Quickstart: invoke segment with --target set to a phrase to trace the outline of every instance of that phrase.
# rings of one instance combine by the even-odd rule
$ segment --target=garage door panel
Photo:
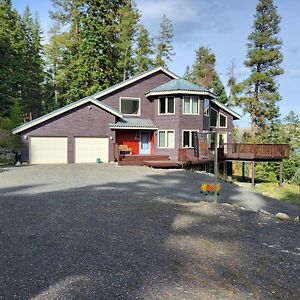
[[[80,137],[76,137],[75,140],[75,162],[78,163],[95,163],[97,158],[100,158],[102,162],[108,162],[109,158],[109,143],[108,138],[100,138]]]
[[[67,152],[68,142],[67,137],[30,137],[30,164],[41,164],[62,163],[67,163]]]

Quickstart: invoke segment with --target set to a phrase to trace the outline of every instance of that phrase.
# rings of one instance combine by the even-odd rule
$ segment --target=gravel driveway
[[[272,299],[276,298],[295,299],[300,297],[299,279],[300,269],[300,228],[298,224],[277,221],[269,215],[238,209],[231,206],[199,203],[199,184],[213,179],[200,174],[179,170],[157,170],[141,167],[120,167],[112,165],[53,165],[0,169],[0,299],[181,299]],[[294,207],[280,203],[231,184],[222,183],[222,201],[237,203],[255,209],[263,209],[271,211],[286,211],[292,215],[297,213]]]

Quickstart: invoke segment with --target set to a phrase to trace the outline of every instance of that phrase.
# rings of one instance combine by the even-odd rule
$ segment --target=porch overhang
[[[120,120],[117,123],[113,124],[109,124],[110,129],[115,130],[115,129],[119,129],[138,130],[156,130],[159,128],[149,119],[131,118],[128,118]]]

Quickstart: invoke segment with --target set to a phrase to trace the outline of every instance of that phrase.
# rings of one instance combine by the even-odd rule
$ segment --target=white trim
[[[32,127],[48,120],[68,111],[87,103],[90,102],[103,109],[120,118],[123,118],[123,115],[120,113],[92,97],[87,97],[72,103],[66,106],[49,113],[22,125],[12,130],[12,134],[16,134]]]
[[[141,98],[135,97],[126,97],[120,96],[119,99],[119,111],[125,116],[140,116],[141,114]],[[122,99],[127,100],[137,100],[139,101],[139,105],[138,112],[137,114],[125,114],[121,112],[121,101]]]
[[[211,99],[210,101],[215,104],[221,108],[225,111],[237,118],[238,120],[242,118],[241,117],[240,115],[229,108],[225,106],[225,105],[214,99]]]
[[[173,129],[160,129],[159,131],[158,129],[157,142],[157,148],[162,149],[174,149],[175,147],[175,130]],[[160,132],[173,132],[174,134],[174,139],[173,141],[174,147],[160,147],[159,144],[160,144],[159,135]],[[167,134],[166,137],[166,142],[168,142],[167,139]]]
[[[112,126],[115,124],[111,124],[110,126],[109,124],[110,129],[114,130],[115,129],[125,129],[123,130],[131,129],[129,130],[133,129],[136,130],[134,129],[141,130],[154,130],[154,131],[158,129],[158,127],[146,127],[130,126],[126,127],[122,126]]]
[[[227,121],[227,116],[224,114],[220,112],[219,113],[219,121],[218,125],[219,123],[219,128],[227,128],[227,124],[228,126]],[[225,126],[221,126],[220,124],[221,124],[220,120],[222,114],[223,118],[224,116],[226,121],[225,122]]]
[[[158,115],[175,115],[176,111],[175,98],[174,96],[168,97],[170,96],[164,96],[166,97],[162,97],[158,98]],[[168,111],[168,98],[173,98],[174,102],[174,113],[170,113],[166,111]],[[164,99],[165,101],[165,103],[166,113],[160,113],[160,99]]]
[[[199,130],[195,129],[182,129],[182,144],[181,142],[182,148],[187,148],[185,149],[192,148],[193,148],[192,145],[192,132],[199,132]],[[192,146],[187,147],[184,146],[184,131],[185,131],[189,132],[190,144]]]
[[[192,110],[192,103],[193,97],[187,96],[184,95],[182,99],[182,114],[185,115],[200,115],[200,98],[198,97],[196,97],[198,102],[198,111],[197,113],[193,113],[191,112]],[[190,104],[189,102],[190,109],[190,113],[185,113],[184,110],[184,99],[185,97],[189,97],[189,100]]]
[[[197,91],[179,90],[174,90],[170,91],[164,91],[154,92],[150,92],[146,94],[146,97],[151,96],[169,95],[179,94],[194,95],[208,95],[213,98],[216,98],[216,96],[212,93],[208,91]]]
[[[161,71],[163,72],[174,79],[179,79],[179,76],[162,67],[158,67],[156,68],[145,72],[139,75],[132,78],[128,79],[113,86],[105,90],[94,94],[93,97],[98,98],[110,93],[114,91],[124,87],[137,81],[142,79],[159,71]]]
[[[211,112],[209,115],[209,127],[218,128],[218,122],[219,114],[218,110],[217,110],[212,107],[210,107],[210,110],[214,110],[217,114],[216,121],[216,126],[212,126],[211,123]]]

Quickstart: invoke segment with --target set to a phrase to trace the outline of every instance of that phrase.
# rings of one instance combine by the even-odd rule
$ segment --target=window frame
[[[204,98],[203,103],[203,114],[204,116],[208,116],[209,118],[210,113],[209,115],[210,107],[210,100],[208,98]],[[208,101],[208,105],[206,109],[205,107],[205,101]]]
[[[200,98],[197,96],[183,96],[182,101],[182,114],[185,115],[200,115]],[[193,98],[197,98],[197,108],[198,112],[196,113],[192,113],[192,108]],[[185,99],[186,97],[190,98],[189,101],[189,108],[190,112],[188,113],[185,112],[185,107],[184,102],[185,104]]]
[[[159,97],[158,100],[158,115],[175,115],[175,111],[176,107],[175,102],[175,97],[173,96],[168,96],[164,97]],[[169,113],[168,110],[168,98],[173,98],[174,107],[174,111],[173,113]],[[166,113],[160,113],[160,99],[164,99],[165,103]]]
[[[120,113],[121,113],[125,116],[140,116],[141,114],[141,98],[135,97],[120,97],[119,100],[119,109]],[[121,109],[122,107],[122,100],[137,100],[139,104],[139,106],[138,113],[136,114],[128,114],[122,113]]]
[[[157,148],[162,149],[175,149],[175,130],[173,129],[160,129],[162,130],[158,130],[157,137]],[[160,135],[159,133],[161,132],[165,132],[165,133],[169,132],[173,132],[174,139],[173,142],[173,147],[167,147],[169,146],[162,147],[158,146],[160,145]],[[167,138],[167,134],[166,133],[166,138]],[[168,144],[168,140],[167,140],[167,144]]]
[[[218,125],[218,123],[219,119],[218,121],[219,115],[219,114],[218,110],[214,109],[215,108],[210,107],[210,110],[214,110],[217,114],[216,119],[216,125],[214,126],[211,125],[211,113],[209,113],[209,118],[210,116],[209,122],[209,126],[214,128],[218,128],[219,123]]]
[[[219,124],[219,128],[227,128],[227,120],[228,120],[226,115],[220,112],[219,113],[219,121],[218,119],[219,123],[218,126]],[[221,114],[224,118],[225,116],[225,126],[221,126]]]
[[[199,130],[195,129],[182,129],[182,148],[187,149],[195,148],[192,145],[192,132],[199,132]],[[184,132],[189,132],[190,145],[188,147],[184,146]]]

